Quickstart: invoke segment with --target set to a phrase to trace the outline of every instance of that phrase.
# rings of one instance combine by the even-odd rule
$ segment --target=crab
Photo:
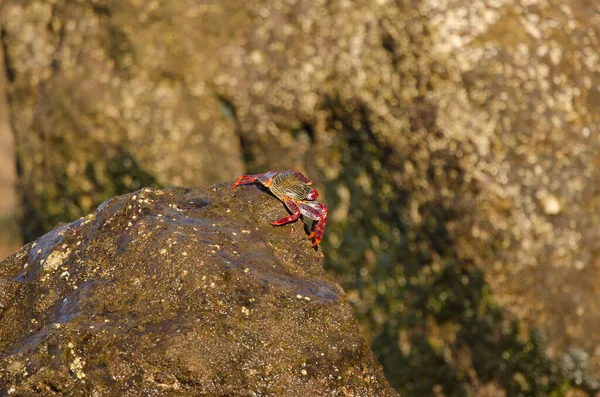
[[[271,225],[283,225],[296,220],[302,215],[302,216],[313,220],[310,235],[307,237],[313,241],[312,246],[316,246],[321,242],[326,224],[328,219],[328,210],[325,204],[320,202],[314,201],[319,195],[318,191],[310,186],[313,183],[300,172],[295,170],[288,170],[280,172],[270,171],[262,174],[250,175],[243,175],[237,178],[233,184],[233,188],[243,184],[247,184],[259,182],[266,187],[280,200],[284,203],[287,208],[292,214],[278,220],[271,222]]]

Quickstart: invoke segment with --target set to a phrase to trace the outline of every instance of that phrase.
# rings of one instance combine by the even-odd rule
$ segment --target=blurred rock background
[[[327,269],[342,284],[355,307],[362,329],[392,384],[405,396],[593,396],[600,386],[600,318],[598,292],[600,285],[599,205],[600,5],[590,0],[499,0],[479,2],[460,0],[294,0],[218,1],[4,0],[1,11],[1,34],[8,84],[6,88],[18,166],[17,182],[24,240],[32,240],[57,224],[86,214],[107,197],[147,186],[204,185],[270,169],[302,168],[315,182],[332,213],[323,248]]]
[[[22,242],[17,220],[18,206],[16,192],[16,164],[14,142],[14,137],[10,127],[8,110],[5,93],[6,85],[5,75],[3,69],[0,69],[0,92],[3,93],[0,97],[0,260],[17,251],[20,247]],[[2,57],[2,48],[0,48],[0,57]]]

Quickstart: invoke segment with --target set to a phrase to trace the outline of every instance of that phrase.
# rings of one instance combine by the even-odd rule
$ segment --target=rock
[[[549,194],[551,195],[543,195],[539,198],[542,205],[543,212],[548,215],[555,215],[561,212],[561,205],[559,201],[556,196]]]
[[[193,189],[174,188],[162,190],[146,188],[135,193],[108,199],[96,212],[74,222],[56,227],[0,264],[0,395],[158,395],[298,396],[321,395],[396,396],[364,340],[359,334],[353,311],[343,290],[322,270],[322,251],[312,248],[301,222],[275,228],[267,222],[287,213],[282,203],[255,184],[234,189],[227,183],[210,187]]]
[[[11,130],[8,118],[8,106],[5,96],[1,96],[0,99],[0,261],[20,248],[23,244],[20,240],[20,234],[16,214],[18,214],[18,203],[16,193],[15,184],[17,175],[15,154],[14,135]],[[4,92],[6,85],[5,76],[0,66],[0,92]],[[0,58],[3,58],[2,49],[0,45]]]
[[[225,10],[214,13],[204,4],[137,4],[133,2],[76,2],[60,0],[56,2],[11,0],[2,4],[0,20],[8,80],[7,89],[20,171],[19,190],[27,216],[23,225],[24,239],[28,242],[48,231],[59,221],[78,218],[90,212],[105,199],[152,185],[206,185],[229,179],[243,172],[240,149],[233,122],[224,115],[218,96],[210,86],[219,69],[217,52],[232,38],[226,33],[221,37],[217,31],[239,29],[238,18]]]

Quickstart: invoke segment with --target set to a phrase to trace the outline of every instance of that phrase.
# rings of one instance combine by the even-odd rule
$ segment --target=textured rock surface
[[[238,174],[240,152],[248,172],[293,168],[307,170],[333,212],[325,239],[326,266],[338,275],[356,308],[362,328],[393,385],[406,394],[417,396],[436,394],[542,395],[599,389],[588,373],[600,375],[600,342],[597,292],[600,268],[598,240],[599,130],[600,5],[589,0],[439,1],[394,0],[216,1],[39,1],[11,0],[3,2],[3,38],[10,78],[9,94],[23,169],[21,181],[32,219],[42,218],[38,231],[90,208],[113,190],[114,179],[125,190],[133,185],[119,165],[134,158],[139,167],[161,183],[206,183],[203,178]],[[176,144],[178,134],[190,138],[192,155]],[[132,156],[112,156],[121,143]],[[88,174],[81,161],[94,157]],[[207,169],[197,163],[216,159]],[[94,156],[98,147],[110,148]]]
[[[24,234],[28,240],[53,227],[57,222],[85,215],[106,198],[151,185],[170,184],[191,186],[214,183],[233,178],[242,171],[239,147],[232,125],[221,112],[218,97],[205,86],[214,76],[219,66],[212,60],[218,47],[216,30],[227,26],[216,25],[213,13],[204,6],[189,8],[185,2],[177,2],[165,7],[156,3],[73,1],[41,2],[2,2],[3,42],[7,51],[10,106],[16,112],[13,121],[21,167],[20,183],[26,212]],[[230,23],[237,24],[235,17]]]
[[[355,316],[344,292],[322,271],[322,252],[312,249],[300,222],[282,228],[269,225],[268,220],[286,213],[282,203],[254,185],[233,190],[228,183],[207,188],[154,190],[148,189],[108,200],[97,212],[77,221],[57,227],[0,264],[0,390],[23,394],[148,395],[219,395],[238,396],[261,395],[302,396],[316,395],[397,396],[385,380],[381,368],[358,332]]]

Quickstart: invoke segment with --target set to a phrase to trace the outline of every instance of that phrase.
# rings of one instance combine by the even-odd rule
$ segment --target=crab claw
[[[293,200],[288,197],[284,197],[283,200],[288,209],[292,212],[292,215],[285,217],[275,221],[271,222],[271,225],[277,226],[279,225],[283,225],[296,220],[300,217],[301,213],[300,209],[297,203]]]
[[[306,196],[306,200],[310,200],[311,201],[316,200],[319,196],[319,194],[317,190],[316,189],[312,189],[308,195]]]

